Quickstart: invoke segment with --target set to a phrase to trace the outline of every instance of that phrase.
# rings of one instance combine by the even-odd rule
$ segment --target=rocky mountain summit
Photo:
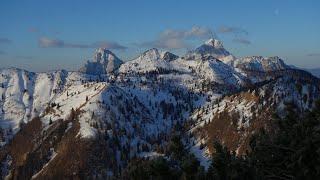
[[[108,50],[104,48],[98,48],[95,53],[92,61],[87,61],[87,62],[79,71],[84,73],[86,74],[90,74],[95,75],[112,73],[116,72],[122,63],[123,63],[115,54]]]

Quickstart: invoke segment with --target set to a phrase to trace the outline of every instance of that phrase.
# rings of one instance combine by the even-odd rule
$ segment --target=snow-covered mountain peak
[[[186,59],[196,59],[200,58],[204,56],[211,56],[225,62],[229,62],[235,60],[236,58],[229,52],[223,47],[223,43],[220,41],[216,39],[209,39],[203,44],[194,50],[187,53],[186,55]]]
[[[156,60],[161,58],[161,55],[158,49],[157,48],[154,48],[150,49],[141,54],[138,58],[141,59]]]
[[[97,62],[102,62],[100,61],[106,62],[110,60],[119,59],[114,53],[109,50],[105,48],[100,48],[96,49],[96,50],[94,54],[94,61]]]
[[[201,54],[219,55],[230,55],[230,53],[224,49],[223,44],[222,42],[216,39],[210,39],[206,41],[204,41],[206,42],[199,47],[195,49],[195,52]]]
[[[82,73],[97,75],[111,73],[116,71],[120,66],[123,62],[113,53],[109,50],[105,48],[100,48],[95,51],[94,56],[92,61],[89,60],[80,70],[80,72],[84,72]]]
[[[216,39],[210,38],[212,39],[207,40],[205,43],[205,45],[214,46],[212,47],[219,48],[223,48],[223,43],[220,41]]]

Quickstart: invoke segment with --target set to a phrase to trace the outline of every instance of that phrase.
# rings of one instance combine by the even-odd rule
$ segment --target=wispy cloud
[[[81,44],[65,42],[65,41],[58,39],[49,38],[45,37],[41,37],[38,41],[39,46],[43,48],[84,48],[100,48],[100,47],[109,49],[113,49],[122,50],[127,49],[127,47],[121,45],[115,42],[105,41],[101,41],[95,42],[91,44]]]
[[[233,42],[242,44],[247,45],[251,44],[251,41],[247,38],[249,34],[250,33],[246,30],[242,28],[234,26],[222,26],[218,28],[217,32],[221,34],[229,34],[233,36]]]
[[[241,38],[234,38],[233,41],[234,42],[243,44],[248,45],[252,44],[251,43],[251,41],[247,39]]]
[[[9,39],[7,38],[1,38],[0,36],[0,45],[1,43],[4,44],[9,44],[13,42]]]
[[[240,34],[247,35],[249,34],[248,31],[247,31],[244,29],[239,27],[229,26],[222,26],[220,27],[219,27],[217,32],[220,33],[225,33]]]
[[[209,28],[205,27],[195,26],[190,29],[186,30],[180,30],[168,29],[164,31],[159,34],[156,40],[152,41],[145,42],[137,44],[138,46],[145,47],[153,47],[167,49],[178,49],[187,48],[191,46],[187,43],[187,40],[194,39],[203,39],[208,38],[214,36],[214,35],[213,31]]]

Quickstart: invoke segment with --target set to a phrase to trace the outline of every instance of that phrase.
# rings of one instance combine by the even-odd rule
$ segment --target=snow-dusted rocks
[[[88,74],[96,75],[105,74],[116,72],[116,71],[120,66],[123,63],[115,54],[108,50],[104,48],[100,48],[96,50],[93,61],[87,61],[87,63],[80,69],[80,73],[81,72]]]

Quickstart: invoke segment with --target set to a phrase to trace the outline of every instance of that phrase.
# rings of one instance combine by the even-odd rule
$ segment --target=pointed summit
[[[99,48],[97,49],[96,50],[93,58],[94,60],[94,62],[105,62],[109,60],[116,59],[120,59],[116,57],[116,55],[109,50],[105,48]]]
[[[223,43],[220,41],[216,39],[210,38],[212,39],[207,40],[205,43],[205,45],[207,45],[211,46],[215,48],[223,48]]]
[[[229,62],[234,60],[235,58],[234,56],[223,47],[223,43],[220,41],[212,38],[208,40],[203,44],[194,50],[187,53],[186,58],[187,59],[195,59],[200,58],[206,56],[211,56],[225,62]]]
[[[103,74],[112,73],[116,71],[120,66],[123,62],[113,53],[109,50],[105,48],[100,48],[95,51],[94,56],[92,61],[87,61],[87,63],[79,70],[82,72],[88,74],[98,75]]]
[[[204,44],[197,48],[196,48],[195,52],[200,54],[203,55],[210,55],[219,59],[218,57],[225,56],[227,56],[231,54],[226,50],[225,50],[221,41],[214,39],[208,39]]]

